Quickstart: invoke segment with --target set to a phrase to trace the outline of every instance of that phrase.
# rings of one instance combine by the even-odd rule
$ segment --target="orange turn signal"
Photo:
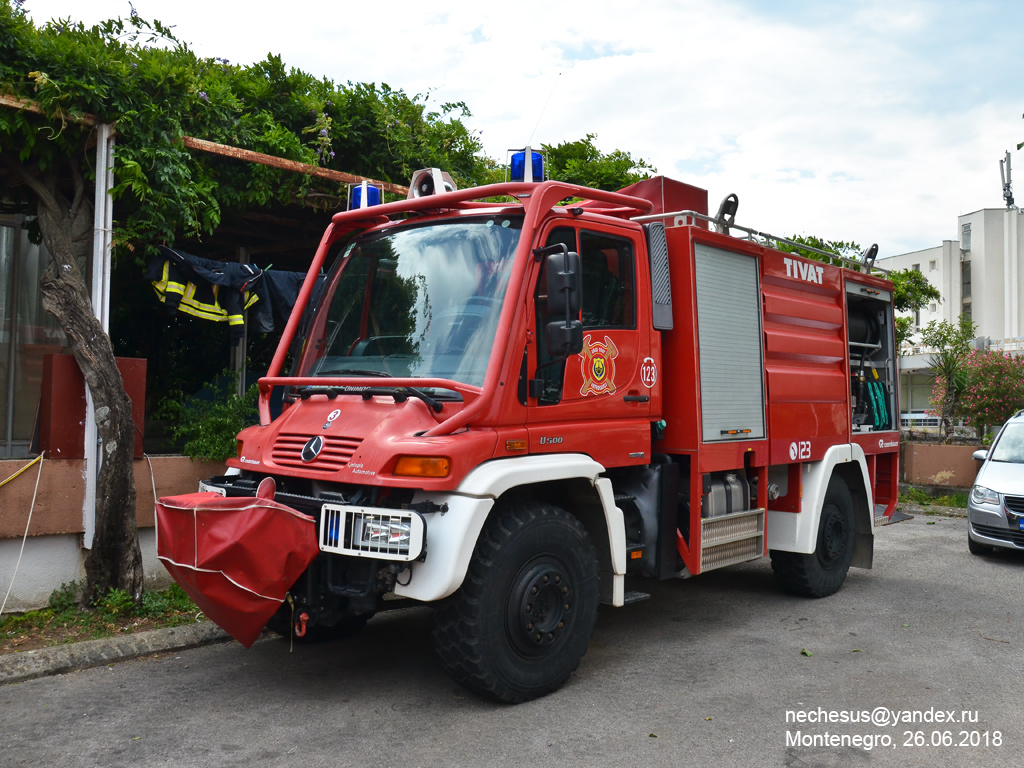
[[[398,476],[442,478],[448,476],[450,472],[450,462],[448,458],[437,457],[403,456],[398,459],[394,472]]]

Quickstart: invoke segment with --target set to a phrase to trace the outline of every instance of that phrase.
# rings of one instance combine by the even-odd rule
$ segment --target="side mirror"
[[[579,253],[566,251],[562,252],[547,254],[545,262],[547,289],[547,313],[549,317],[565,316],[567,321],[579,314],[582,285]]]
[[[985,461],[988,456],[988,450],[984,449],[980,449],[973,453],[973,459],[979,461]]]
[[[548,352],[554,359],[564,359],[580,353],[583,349],[583,338],[582,325],[579,320],[565,321],[558,320],[547,323],[545,327],[545,339]]]

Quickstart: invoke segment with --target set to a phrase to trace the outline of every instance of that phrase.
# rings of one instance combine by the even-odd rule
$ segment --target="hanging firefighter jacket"
[[[159,300],[164,303],[170,313],[180,311],[200,319],[228,323],[231,330],[231,344],[236,344],[244,335],[245,311],[249,310],[250,331],[264,334],[274,332],[274,316],[287,319],[295,302],[306,274],[297,272],[263,270],[253,265],[211,260],[159,245],[160,254],[147,263],[146,278],[151,282]]]
[[[237,344],[244,334],[244,311],[258,301],[258,297],[251,287],[263,272],[253,265],[213,261],[159,245],[160,257],[151,260],[147,266],[146,278],[151,281],[159,299],[170,311],[177,310],[199,318],[217,322],[227,322],[230,326],[232,344]]]

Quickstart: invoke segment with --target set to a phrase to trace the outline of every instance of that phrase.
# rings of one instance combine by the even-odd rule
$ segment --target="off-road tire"
[[[838,591],[844,581],[852,561],[855,538],[855,520],[852,498],[849,490],[842,478],[834,474],[830,480],[822,505],[815,551],[810,554],[805,554],[774,550],[770,553],[774,576],[783,590],[794,594],[818,598],[830,595]]]
[[[968,538],[968,550],[972,555],[981,556],[991,554],[993,550],[993,548],[987,545],[975,541],[968,532],[967,540]]]
[[[582,524],[565,510],[541,502],[514,503],[494,511],[485,525],[473,553],[465,579],[459,590],[435,611],[433,637],[440,662],[456,682],[474,692],[509,704],[540,697],[561,687],[578,666],[590,640],[596,618],[599,599],[598,563],[592,543]]]

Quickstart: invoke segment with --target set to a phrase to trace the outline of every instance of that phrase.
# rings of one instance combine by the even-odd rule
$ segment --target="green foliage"
[[[72,161],[81,164],[88,178],[91,131],[71,122],[71,117],[90,113],[103,122],[116,122],[118,137],[114,195],[118,199],[115,241],[121,250],[209,234],[218,226],[225,212],[336,197],[342,192],[337,183],[188,150],[181,141],[189,136],[403,184],[418,167],[444,166],[461,185],[494,181],[495,163],[480,155],[480,138],[461,121],[471,114],[464,103],[445,103],[431,109],[429,94],[410,96],[385,84],[337,84],[288,67],[276,55],[249,66],[233,65],[223,58],[198,58],[161,22],[143,20],[133,12],[128,20],[115,19],[90,27],[66,19],[36,27],[18,4],[0,0],[0,87],[12,94],[39,102],[50,118],[10,109],[0,109],[0,152],[43,170]]]
[[[634,159],[630,153],[619,150],[604,154],[595,145],[596,134],[588,133],[583,139],[561,143],[556,146],[542,145],[547,159],[549,177],[572,184],[609,191],[617,191],[638,181],[648,178],[657,170],[641,158]]]
[[[945,320],[939,321],[931,321],[921,332],[921,340],[924,345],[941,350],[949,350],[961,358],[966,356],[972,347],[975,336],[976,325],[968,315],[960,314],[956,325]]]
[[[158,416],[172,420],[171,431],[177,439],[184,439],[183,452],[191,458],[196,459],[221,461],[235,454],[237,433],[258,420],[257,404],[259,388],[254,383],[241,398],[237,393],[237,378],[226,370],[218,379],[205,386],[198,396],[186,397],[179,393],[178,397],[165,399],[158,410]]]
[[[109,590],[106,594],[96,599],[94,606],[100,615],[111,618],[120,617],[130,617],[136,614],[136,604],[131,594],[122,589],[115,588]]]
[[[968,497],[966,492],[956,491],[952,494],[934,496],[923,489],[913,486],[908,486],[905,490],[901,490],[899,494],[899,502],[908,503],[920,506],[936,506],[966,509],[968,504]]]
[[[50,645],[113,635],[132,631],[195,622],[199,613],[198,609],[177,584],[163,591],[148,591],[143,593],[141,603],[137,605],[127,591],[115,589],[96,599],[91,607],[82,607],[78,601],[86,585],[79,582],[62,585],[50,595],[49,608],[0,616],[0,651],[17,650],[25,641],[35,641],[37,645]]]
[[[922,343],[936,349],[930,360],[930,368],[935,376],[935,383],[931,397],[932,413],[940,418],[940,431],[949,437],[953,419],[960,415],[961,396],[967,385],[966,359],[972,347],[976,326],[969,316],[961,314],[956,325],[945,320],[930,322],[921,332]]]
[[[920,270],[912,269],[892,270],[887,277],[894,283],[893,299],[895,310],[911,312],[919,310],[926,306],[930,301],[941,301],[941,293],[935,286],[931,285]],[[904,341],[908,340],[914,332],[913,320],[909,317],[897,317],[896,322],[896,337],[897,349],[900,349]]]
[[[197,607],[179,585],[175,584],[163,591],[143,592],[141,603],[138,609],[138,616],[151,618],[169,614],[183,613],[188,614],[193,614],[197,611]]]
[[[900,316],[895,318],[895,330],[897,349],[899,352],[903,343],[911,338],[915,331],[915,327],[913,318],[908,316]]]
[[[983,435],[988,427],[998,427],[1024,407],[1024,357],[1014,357],[1005,352],[970,350],[967,354],[963,366],[965,382],[961,395],[959,413],[977,430],[979,435]]]
[[[826,240],[813,235],[802,236],[793,235],[786,238],[798,245],[781,242],[777,244],[777,249],[783,252],[792,253],[814,260],[827,263],[842,264],[839,259],[833,260],[815,251],[800,247],[800,245],[834,254],[848,259],[859,260],[862,248],[855,242],[835,241]]]
[[[49,597],[48,602],[50,609],[57,613],[61,613],[76,608],[80,601],[85,586],[83,582],[73,581],[69,583],[62,583],[59,589],[53,591]]]
[[[894,306],[897,311],[912,311],[921,309],[926,306],[929,302],[941,300],[941,293],[936,287],[930,284],[925,276],[918,269],[902,269],[890,271],[888,278],[894,283]]]

